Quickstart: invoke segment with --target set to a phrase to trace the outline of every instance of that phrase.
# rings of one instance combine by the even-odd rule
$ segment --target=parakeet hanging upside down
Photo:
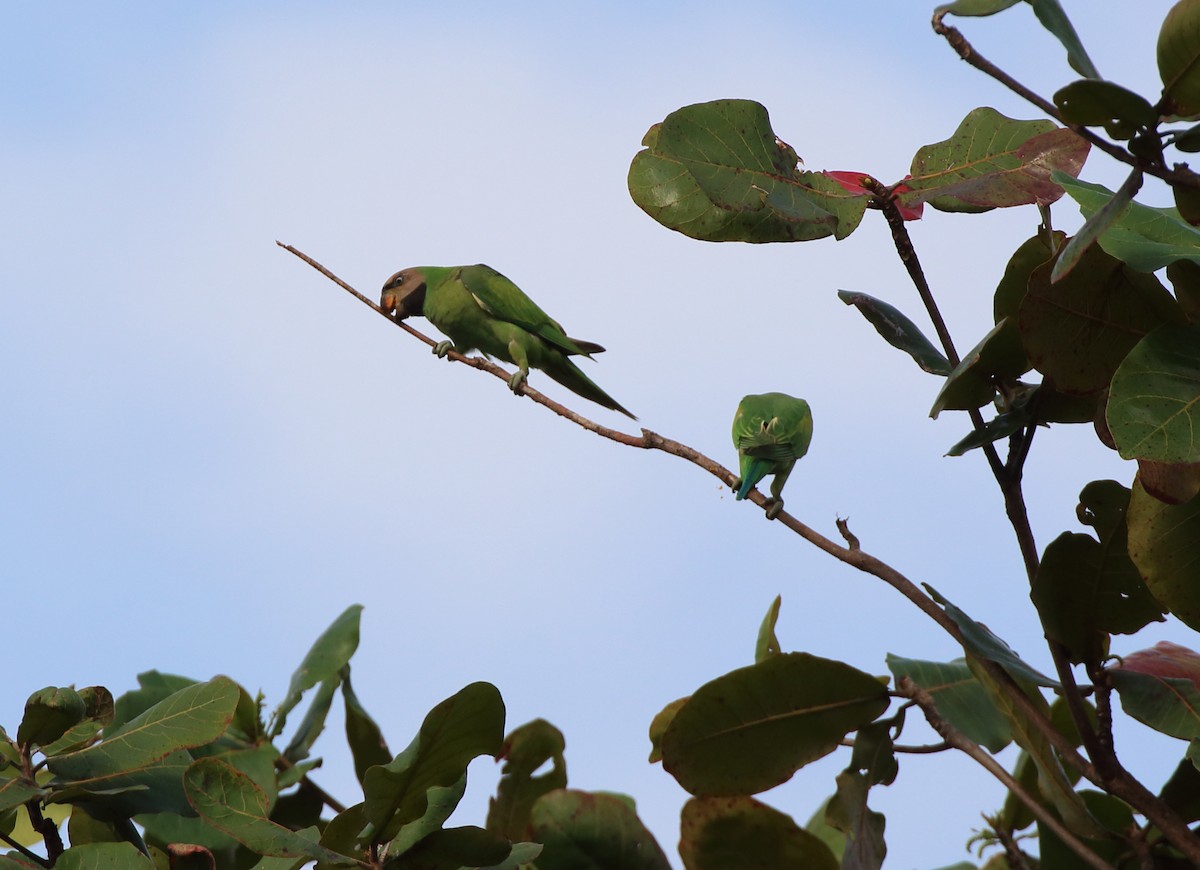
[[[568,337],[565,331],[508,278],[484,264],[454,267],[412,267],[397,272],[386,281],[381,291],[380,308],[399,319],[421,314],[452,340],[437,343],[433,351],[442,358],[452,349],[465,354],[475,349],[518,366],[508,385],[516,394],[526,381],[530,367],[536,368],[578,395],[632,418],[637,419],[593,382],[568,358],[573,355],[587,356],[604,351],[601,345]]]
[[[732,426],[732,438],[739,455],[740,477],[734,484],[737,501],[746,498],[752,488],[768,474],[775,475],[770,488],[771,496],[766,514],[768,519],[775,519],[783,508],[782,489],[796,461],[807,452],[812,437],[812,417],[807,401],[777,392],[745,396],[739,404]]]

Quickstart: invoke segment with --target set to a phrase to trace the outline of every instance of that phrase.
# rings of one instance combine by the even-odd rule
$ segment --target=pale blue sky
[[[868,550],[941,591],[1047,669],[1011,533],[980,457],[943,458],[968,425],[963,415],[926,416],[938,386],[836,299],[837,288],[880,295],[925,323],[877,213],[846,241],[784,246],[704,245],[660,228],[629,201],[624,175],[646,129],[682,104],[723,97],[757,98],[810,169],[856,169],[897,180],[920,145],[947,137],[970,108],[984,104],[1024,119],[1038,114],[959,61],[929,28],[930,5],[879,1],[857,5],[672,3],[496,4],[9,4],[0,52],[4,294],[0,349],[6,422],[0,430],[0,564],[9,596],[7,646],[19,658],[0,692],[0,722],[14,728],[26,695],[46,684],[103,684],[120,693],[150,667],[204,678],[223,671],[276,702],[310,641],[349,603],[365,604],[355,687],[398,751],[431,705],[477,678],[499,685],[513,725],[544,716],[565,730],[572,786],[629,792],[667,853],[674,854],[683,791],[647,757],[646,726],[663,704],[752,659],[755,628],[775,594],[783,594],[782,644],[883,673],[885,653],[948,660],[960,652],[893,592],[808,547],[678,459],[619,447],[576,429],[469,370],[443,363],[273,244],[294,243],[370,296],[400,266],[486,262],[508,274],[575,334],[609,347],[590,374],[649,427],[733,465],[728,425],[741,394],[779,389],[809,398],[817,424],[811,452],[788,482],[788,510],[829,536],[845,514]],[[906,757],[897,784],[872,791],[872,805],[888,814],[889,868],[934,867],[963,858],[962,843],[1003,794],[965,760]],[[961,350],[990,326],[991,294],[1009,252],[1034,230],[1034,210],[969,217],[931,213],[911,231]],[[1061,427],[1038,436],[1027,480],[1040,545],[1075,525],[1074,498],[1088,479],[1134,474],[1086,430]],[[1153,96],[1156,23],[1169,3],[1131,22],[1127,3],[1067,3],[1102,73]],[[1046,93],[1074,77],[1026,7],[961,25],[982,52]],[[835,753],[764,799],[803,822],[828,794],[847,756]],[[1157,786],[1184,747],[1141,735],[1122,755]],[[322,785],[351,801],[353,777],[334,722],[323,741]],[[498,771],[478,762],[459,821],[481,823]],[[1125,652],[1164,637],[1194,647],[1192,633],[1174,622],[1115,647]],[[1119,171],[1093,156],[1083,177],[1113,184]],[[619,428],[627,421],[567,396],[572,407]],[[1055,207],[1058,226],[1078,226],[1074,207]]]

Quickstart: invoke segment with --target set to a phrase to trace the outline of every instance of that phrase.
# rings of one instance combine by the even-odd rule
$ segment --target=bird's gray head
[[[407,268],[392,275],[381,288],[380,307],[387,315],[394,315],[395,319],[401,320],[407,317],[422,314],[426,289],[424,274],[420,268]]]

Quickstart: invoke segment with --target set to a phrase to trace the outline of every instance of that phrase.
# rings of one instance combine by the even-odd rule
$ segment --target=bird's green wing
[[[460,267],[459,271],[460,280],[483,310],[493,317],[519,326],[569,354],[588,355],[603,349],[588,343],[579,343],[567,336],[560,325],[547,314],[514,283],[502,274],[485,264]]]

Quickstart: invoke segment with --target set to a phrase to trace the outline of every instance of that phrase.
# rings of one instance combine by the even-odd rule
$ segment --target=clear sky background
[[[0,691],[0,723],[15,729],[26,696],[43,685],[101,684],[120,694],[151,667],[203,679],[224,672],[277,703],[310,642],[350,603],[365,604],[355,688],[398,752],[431,706],[475,679],[495,682],[507,702],[510,727],[544,716],[565,731],[571,785],[627,792],[673,860],[684,793],[648,756],[647,724],[662,705],[752,660],[756,628],[773,597],[782,593],[781,643],[883,674],[886,653],[948,661],[962,652],[892,590],[816,551],[684,461],[603,441],[508,393],[501,382],[443,362],[274,244],[294,243],[373,298],[385,277],[405,265],[487,262],[513,279],[574,334],[609,348],[588,374],[652,428],[734,466],[728,426],[742,394],[777,389],[810,399],[816,423],[812,449],[788,482],[787,509],[832,538],[843,515],[869,551],[939,590],[1049,671],[1013,536],[981,456],[943,457],[970,425],[961,413],[927,418],[939,382],[886,345],[835,290],[867,291],[926,321],[876,212],[848,240],[765,246],[697,243],[658,226],[629,200],[625,173],[646,129],[683,104],[724,97],[756,98],[811,169],[864,170],[888,182],[903,177],[918,146],[948,137],[968,110],[986,104],[1019,119],[1039,113],[961,62],[929,28],[930,3],[861,3],[510,3],[8,4],[0,58],[3,313],[0,317],[0,557],[9,669]],[[964,843],[1003,790],[972,763],[944,756],[902,758],[898,783],[871,791],[872,806],[888,815],[889,868],[931,868],[965,858]],[[1036,229],[1035,209],[970,216],[933,213],[909,228],[960,349],[970,348],[991,326],[992,292],[1010,252]],[[1134,475],[1083,426],[1040,433],[1026,475],[1039,546],[1076,525],[1076,494],[1091,479]],[[1066,2],[1102,74],[1154,98],[1156,30],[1170,3]],[[983,53],[1046,95],[1076,77],[1024,4],[997,17],[958,23]],[[813,765],[763,799],[803,822],[833,790],[848,750]],[[1122,758],[1155,789],[1183,755],[1184,745],[1123,726]],[[314,778],[349,804],[357,797],[338,717],[316,747],[328,760]],[[477,761],[457,823],[481,823],[499,769]],[[627,420],[569,395],[534,371],[530,383],[604,423],[634,432]],[[1113,645],[1124,653],[1164,638],[1195,647],[1194,633],[1173,621]],[[1121,171],[1094,154],[1082,177],[1116,186]],[[1059,228],[1078,227],[1079,212],[1066,201],[1053,209]],[[1166,205],[1165,193],[1148,185],[1141,199]]]

